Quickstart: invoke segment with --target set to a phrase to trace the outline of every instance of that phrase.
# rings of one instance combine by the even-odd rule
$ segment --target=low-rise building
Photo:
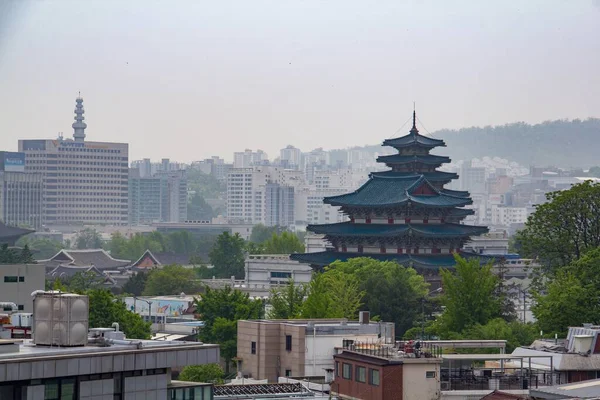
[[[341,348],[346,340],[381,341],[392,344],[395,335],[393,323],[379,322],[368,322],[368,316],[364,316],[362,322],[352,322],[338,319],[290,320],[238,320],[238,337],[237,354],[242,375],[256,379],[267,379],[271,382],[277,382],[280,376],[324,376],[327,369],[333,369],[333,357],[336,348]]]
[[[35,264],[2,264],[0,267],[0,302],[15,303],[18,310],[29,312],[33,312],[33,303],[31,293],[37,290],[43,290],[45,286],[45,269],[43,265]]]
[[[312,267],[289,259],[289,255],[279,255],[250,255],[246,258],[245,265],[245,283],[247,288],[265,289],[270,290],[272,286],[278,286],[287,284],[290,279],[293,279],[296,284],[308,284],[312,277]]]
[[[440,368],[442,363],[441,352],[434,347],[427,347],[417,350],[400,349],[393,345],[386,345],[382,343],[368,343],[354,342],[345,347],[341,353],[334,355],[334,379],[331,385],[331,392],[343,399],[385,400],[389,399],[406,400],[439,399],[441,395],[440,386]]]
[[[109,253],[103,249],[89,249],[79,250],[63,249],[48,260],[39,260],[38,263],[44,265],[46,268],[46,272],[50,272],[58,266],[62,265],[80,267],[94,267],[101,271],[108,270],[116,270],[120,268],[125,268],[131,264],[131,260],[114,259]]]
[[[92,344],[82,347],[52,347],[35,345],[30,341],[5,340],[0,343],[0,398],[4,400],[23,399],[99,400],[128,399],[199,399],[212,400],[212,385],[171,381],[171,371],[190,365],[213,363],[219,362],[219,345],[188,342],[169,342],[125,339],[108,341],[106,345]]]

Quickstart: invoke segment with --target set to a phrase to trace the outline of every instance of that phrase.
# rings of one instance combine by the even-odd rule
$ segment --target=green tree
[[[29,249],[28,245],[25,245],[22,249],[14,248],[10,248],[5,242],[0,248],[0,264],[31,264],[37,262],[33,259],[31,251]]]
[[[360,286],[358,278],[351,274],[347,274],[337,270],[329,270],[315,275],[309,287],[309,293],[305,302],[302,308],[302,316],[305,318],[346,318],[352,320],[356,320],[360,309],[363,303],[365,292],[360,290]]]
[[[503,299],[499,298],[497,289],[500,279],[492,272],[492,263],[481,266],[478,258],[467,260],[455,254],[456,266],[454,271],[442,269],[441,273],[443,292],[441,299],[441,303],[445,310],[435,323],[437,332],[441,336],[446,337],[452,332],[459,333],[476,324],[484,325],[490,320],[502,316]]]
[[[141,296],[143,292],[148,278],[149,272],[138,272],[130,277],[127,281],[123,286],[123,292],[129,294],[136,296]]]
[[[547,203],[539,205],[534,213],[530,215],[524,229],[518,232],[516,239],[521,246],[523,255],[532,258],[538,258],[546,268],[547,272],[555,272],[557,268],[565,266],[571,262],[580,258],[588,251],[600,246],[600,183],[585,182],[575,185],[568,190],[547,193]]]
[[[77,233],[75,244],[75,249],[98,249],[102,248],[103,242],[100,233],[96,230],[92,228],[85,228]]]
[[[263,311],[264,305],[262,301],[256,300],[251,300],[248,295],[229,287],[219,290],[215,290],[207,287],[201,299],[195,299],[196,311],[200,318],[204,322],[204,326],[199,335],[200,340],[206,343],[215,343],[220,344],[221,355],[226,362],[226,372],[229,373],[231,360],[237,355],[237,321],[241,319],[257,319],[263,317]]]
[[[78,272],[69,278],[61,279],[62,284],[71,292],[79,293],[83,294],[89,290],[94,289],[100,289],[105,281],[105,277],[99,276],[93,272]]]
[[[583,323],[597,321],[600,315],[599,304],[599,293],[593,285],[582,281],[571,271],[562,270],[557,272],[556,276],[548,285],[544,294],[537,292],[533,294],[534,302],[531,308],[536,318],[539,329],[546,333],[565,335],[569,326],[579,326]]]
[[[212,208],[205,200],[203,196],[199,193],[195,193],[188,202],[187,209],[187,220],[206,220],[210,221],[215,216],[214,212]]]
[[[209,254],[210,260],[214,267],[214,275],[223,278],[227,278],[234,276],[239,279],[243,278],[244,274],[245,257],[244,254],[245,242],[238,233],[232,235],[226,231],[217,237],[217,240]]]
[[[127,338],[134,339],[151,339],[150,323],[144,322],[141,316],[132,312],[127,310],[125,303],[116,297],[107,290],[99,289],[94,289],[86,292],[89,297],[89,324],[90,328],[105,327],[111,327],[113,322],[117,322],[125,334]]]
[[[308,295],[302,307],[302,318],[330,318],[330,310],[332,307],[332,300],[328,291],[330,283],[324,276],[324,272],[320,273],[314,273],[311,281],[308,286]]]
[[[264,254],[283,254],[300,253],[304,252],[304,246],[302,243],[294,233],[287,232],[283,232],[279,235],[273,234],[270,239],[269,239],[263,243],[264,249]]]
[[[461,339],[484,340],[507,340],[506,352],[511,353],[516,348],[520,346],[528,346],[537,338],[538,330],[534,324],[525,324],[518,321],[508,322],[501,318],[496,318],[488,321],[485,325],[478,324],[470,327],[461,335]]]
[[[271,289],[270,298],[271,309],[267,318],[274,319],[291,319],[300,317],[302,310],[302,306],[308,293],[308,289],[306,285],[300,284],[295,284],[294,280],[290,279],[284,287]]]
[[[19,239],[16,244],[18,246],[23,248],[26,244],[34,253],[36,258],[42,260],[48,259],[52,257],[65,247],[58,241],[46,238],[33,238],[28,235]]]
[[[189,365],[184,367],[179,375],[178,379],[182,381],[186,381],[207,383],[211,383],[219,385],[224,383],[223,376],[224,378],[224,372],[221,366],[215,363],[209,363],[211,364],[197,365]]]
[[[385,262],[366,257],[351,259],[345,262],[335,262],[331,264],[326,274],[331,270],[337,270],[346,274],[355,276],[359,283],[359,290],[364,293],[362,310],[370,311],[373,316],[378,316],[381,320],[395,323],[397,335],[401,335],[407,330],[412,327],[415,321],[422,317],[421,308],[421,300],[427,295],[429,285],[425,282],[424,278],[411,268],[405,268],[394,262]]]
[[[202,172],[198,167],[193,166],[186,170],[186,176],[188,183],[188,189],[197,193],[204,198],[218,198],[223,196],[226,192],[226,187],[225,183],[218,180],[213,176]]]
[[[262,224],[258,224],[253,226],[251,234],[249,241],[253,243],[258,244],[262,243],[270,239],[274,235],[278,234],[281,229],[277,226],[266,226]]]
[[[174,232],[168,235],[169,245],[167,250],[176,254],[184,254],[189,255],[193,254],[196,250],[196,241],[193,235],[188,231],[177,231],[179,232]]]
[[[200,289],[200,285],[196,280],[195,272],[191,269],[183,267],[179,265],[169,265],[159,269],[152,269],[147,277],[143,292],[143,296],[177,295],[181,293],[192,294],[198,293]]]

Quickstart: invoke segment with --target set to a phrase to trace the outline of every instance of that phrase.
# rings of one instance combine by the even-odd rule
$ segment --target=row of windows
[[[4,276],[4,282],[7,283],[11,283],[24,282],[25,280],[26,279],[22,276]]]
[[[83,159],[81,158],[90,159],[116,160],[128,161],[128,157],[108,156],[85,155],[63,154],[34,153],[26,153],[26,160],[33,158],[40,158],[69,159],[73,158],[74,159]]]
[[[356,366],[354,371],[355,375],[354,381],[362,383],[367,383],[367,368],[362,366]],[[377,369],[368,368],[368,383],[373,386],[380,386],[380,371]],[[352,364],[342,363],[342,379],[353,380],[353,368]],[[337,377],[340,377],[339,362],[336,361],[335,365],[336,373],[335,371]]]

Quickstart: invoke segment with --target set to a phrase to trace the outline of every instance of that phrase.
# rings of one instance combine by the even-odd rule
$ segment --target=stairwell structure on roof
[[[325,198],[324,203],[339,207],[350,218],[348,222],[307,226],[307,230],[324,236],[331,245],[326,251],[301,254],[291,254],[291,258],[318,268],[328,265],[337,260],[345,261],[356,257],[369,257],[380,260],[397,262],[402,265],[413,267],[424,275],[437,276],[438,269],[453,267],[455,263],[453,254],[458,253],[467,258],[480,256],[460,250],[470,237],[488,233],[487,227],[465,225],[460,222],[474,211],[463,207],[472,204],[469,192],[444,189],[444,185],[457,178],[457,174],[436,170],[443,164],[451,161],[448,157],[429,154],[433,148],[446,146],[445,141],[421,135],[416,126],[416,113],[413,111],[413,125],[408,135],[383,141],[383,145],[395,148],[399,154],[380,156],[376,160],[387,165],[389,170],[371,173],[367,182],[354,192]]]

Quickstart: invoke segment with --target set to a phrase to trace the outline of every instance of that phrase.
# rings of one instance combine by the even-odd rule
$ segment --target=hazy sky
[[[290,143],[306,151],[317,147],[334,148],[377,143],[393,134],[410,116],[414,100],[420,119],[428,130],[524,121],[534,123],[550,119],[600,117],[600,0],[558,1],[360,1],[350,0],[336,1],[248,0],[238,1],[62,0],[50,1],[0,0],[0,149],[16,151],[18,138],[54,138],[59,131],[71,137],[75,96],[81,91],[85,103],[88,140],[130,142],[130,159],[167,157],[187,162],[217,154],[231,160],[233,151],[261,148],[274,158],[282,147]]]

